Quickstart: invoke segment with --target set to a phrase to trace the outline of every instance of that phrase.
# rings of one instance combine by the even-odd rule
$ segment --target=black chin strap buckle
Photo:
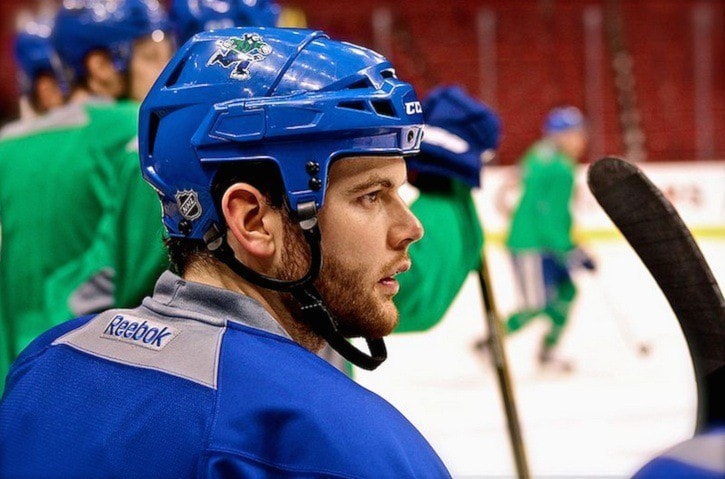
[[[305,233],[316,227],[318,222],[316,205],[314,201],[307,202],[298,204],[297,213],[297,218],[300,226]]]

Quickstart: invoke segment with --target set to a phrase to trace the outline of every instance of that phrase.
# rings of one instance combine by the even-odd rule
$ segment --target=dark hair
[[[217,211],[221,212],[221,200],[226,190],[235,183],[246,183],[255,187],[266,197],[268,205],[275,209],[285,207],[285,192],[280,172],[278,167],[273,161],[255,161],[253,162],[231,162],[222,166],[216,174],[212,182],[211,193]],[[177,274],[183,274],[191,259],[207,262],[213,261],[214,255],[207,248],[202,240],[173,237],[167,237],[164,242],[167,247],[171,270]],[[220,229],[226,229],[223,218],[220,217]]]

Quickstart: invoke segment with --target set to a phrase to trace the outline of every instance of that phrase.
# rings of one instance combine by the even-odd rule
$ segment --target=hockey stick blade
[[[619,158],[606,157],[593,164],[588,170],[588,185],[595,198],[635,251],[651,274],[666,297],[677,318],[686,340],[693,365],[698,391],[698,407],[697,432],[702,431],[713,425],[725,423],[725,301],[711,270],[687,227],[675,209],[658,188],[635,166]]]

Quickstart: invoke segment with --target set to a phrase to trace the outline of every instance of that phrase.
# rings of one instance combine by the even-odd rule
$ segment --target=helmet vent
[[[171,87],[177,83],[184,67],[187,61],[182,61],[178,63],[175,69],[171,72],[166,81],[165,84],[166,87]]]
[[[153,155],[155,141],[157,134],[161,117],[165,115],[162,114],[164,113],[154,112],[150,115],[149,122],[148,132],[149,144],[149,149],[147,153],[150,155]]]
[[[380,74],[383,79],[396,78],[395,75],[395,71],[392,69],[388,69],[381,71]]]
[[[397,117],[396,113],[390,101],[386,100],[377,100],[371,102],[373,108],[376,113],[383,116],[393,117]]]
[[[347,86],[347,89],[361,89],[372,88],[373,86],[369,79],[365,77],[354,82]]]
[[[368,109],[364,101],[343,101],[338,103],[338,107],[348,109],[360,111],[365,111]]]

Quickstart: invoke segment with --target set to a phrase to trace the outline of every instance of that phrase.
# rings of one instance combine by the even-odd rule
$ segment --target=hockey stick
[[[517,472],[519,479],[526,479],[530,477],[528,469],[521,430],[511,381],[503,343],[503,332],[494,299],[485,254],[482,250],[481,257],[481,264],[478,271],[478,275],[481,291],[486,321],[489,333],[488,338],[490,349],[496,370],[506,416],[510,440]]]
[[[593,164],[588,170],[588,185],[596,199],[639,256],[663,292],[675,314],[686,339],[696,378],[698,395],[697,432],[702,432],[710,426],[725,422],[725,300],[709,267],[688,229],[673,206],[637,167],[621,159],[606,157]]]

